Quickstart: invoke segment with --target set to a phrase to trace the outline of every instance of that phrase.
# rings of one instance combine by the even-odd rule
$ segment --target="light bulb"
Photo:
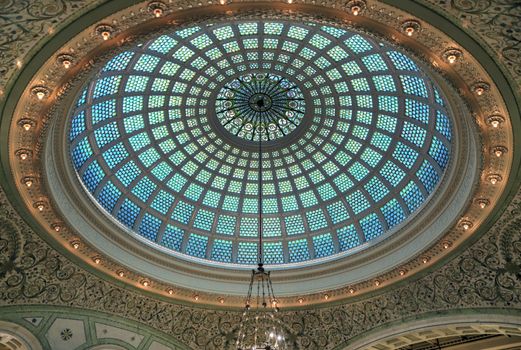
[[[351,7],[351,11],[354,16],[358,16],[361,10],[360,6],[356,6],[356,5]]]
[[[71,66],[72,62],[70,60],[66,59],[65,58],[62,62],[62,66],[63,65],[65,69],[69,69]]]
[[[153,10],[153,13],[156,18],[161,17],[163,13],[163,10],[161,8],[157,8]]]
[[[108,40],[110,38],[111,34],[109,31],[103,31],[102,30],[101,35],[104,41],[105,39],[105,41]]]
[[[76,241],[74,242],[72,242],[72,247],[77,250],[78,248],[79,250],[80,244],[80,243]]]
[[[450,64],[451,64],[455,63],[457,59],[456,55],[452,55],[454,54],[447,56],[447,59]]]
[[[411,26],[409,26],[405,28],[405,31],[408,36],[412,36],[415,31],[415,29]]]
[[[29,123],[24,123],[22,126],[25,131],[29,131],[31,129],[32,125]]]

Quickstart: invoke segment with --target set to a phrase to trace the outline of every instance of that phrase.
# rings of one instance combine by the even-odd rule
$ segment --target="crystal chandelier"
[[[258,202],[259,214],[258,235],[259,239],[258,254],[258,264],[257,269],[252,270],[248,292],[245,301],[244,309],[239,329],[236,345],[237,350],[287,350],[286,341],[283,330],[282,323],[277,316],[279,311],[270,276],[270,272],[266,271],[263,266],[262,231],[262,136],[259,135],[258,186],[259,193]],[[265,104],[261,97],[256,102],[260,108]],[[257,131],[261,135],[264,125],[260,124]]]

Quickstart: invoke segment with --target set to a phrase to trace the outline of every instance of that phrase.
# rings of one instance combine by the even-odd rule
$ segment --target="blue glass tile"
[[[335,250],[331,235],[331,234],[327,233],[326,234],[318,235],[313,237],[312,239],[315,253],[315,257],[318,258],[325,257],[334,254]]]
[[[204,258],[206,257],[206,251],[208,243],[208,237],[199,235],[193,233],[189,235],[189,236],[185,252],[187,254],[195,257]]]
[[[139,226],[138,231],[140,235],[152,241],[156,241],[158,232],[161,225],[161,220],[154,216],[148,213],[146,213],[141,221]]]
[[[184,235],[184,230],[174,226],[168,225],[165,230],[162,236],[160,244],[166,247],[175,251],[179,251],[180,250]]]
[[[349,225],[349,226],[341,228],[337,230],[337,236],[339,241],[340,249],[342,252],[360,245],[360,241],[356,230],[354,225]]]

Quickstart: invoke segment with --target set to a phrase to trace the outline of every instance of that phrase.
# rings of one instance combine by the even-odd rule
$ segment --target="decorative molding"
[[[520,190],[500,219],[478,242],[446,265],[418,280],[384,290],[377,295],[344,304],[340,304],[309,310],[283,311],[282,316],[290,341],[299,349],[332,349],[373,328],[407,317],[421,317],[423,313],[452,310],[495,307],[521,309],[521,232],[517,229],[521,224],[521,192]],[[109,313],[149,325],[196,349],[230,349],[241,313],[232,311],[211,310],[165,302],[126,288],[122,288],[86,272],[50,247],[37,236],[13,209],[2,190],[0,197],[0,299],[4,305],[38,304],[71,306]]]
[[[411,278],[399,285],[380,290],[375,294],[351,299],[343,304],[338,303],[308,310],[285,310],[282,315],[291,342],[299,349],[332,349],[345,347],[352,338],[363,335],[367,331],[409,317],[423,318],[428,313],[455,310],[485,310],[492,307],[521,310],[521,190],[515,196],[492,228],[475,243],[449,262],[424,276]],[[68,306],[107,313],[150,326],[170,337],[195,349],[231,349],[240,313],[232,311],[203,309],[192,305],[173,304],[164,299],[143,294],[132,288],[123,288],[82,269],[52,248],[35,233],[12,207],[4,191],[0,189],[0,302],[3,306],[33,304],[47,305],[51,307]],[[500,53],[499,59],[517,82],[521,82],[521,60],[518,54],[521,45],[519,20],[521,8],[508,0],[473,1],[453,0],[443,2],[428,0],[432,7],[458,21],[493,51]],[[0,84],[5,87],[8,79],[14,78],[18,69],[16,61],[20,57],[29,57],[49,34],[43,23],[65,23],[71,20],[72,13],[78,16],[97,1],[55,1],[51,5],[67,9],[53,11],[40,2],[9,2],[2,9],[8,25],[2,27],[3,38],[0,42]],[[23,19],[16,19],[16,13],[23,13]]]
[[[96,34],[100,24],[95,24],[82,32],[59,50],[61,55],[73,46],[79,63],[65,71],[54,58],[48,60],[33,79],[38,87],[47,76],[48,95],[42,102],[26,94],[20,99],[17,120],[25,115],[43,115],[40,127],[29,138],[25,129],[12,123],[9,144],[17,150],[34,150],[34,154],[23,161],[11,157],[11,170],[15,179],[32,175],[42,178],[42,186],[35,186],[28,190],[20,184],[18,189],[24,201],[35,203],[40,212],[31,212],[49,234],[68,248],[78,235],[73,228],[58,224],[68,221],[60,213],[59,202],[69,206],[61,195],[54,197],[51,189],[55,175],[42,170],[42,163],[63,165],[66,161],[43,153],[45,143],[52,145],[59,143],[57,155],[63,148],[63,136],[48,140],[48,130],[63,131],[61,122],[72,90],[109,56],[144,38],[169,30],[174,20],[177,26],[193,23],[195,14],[199,22],[209,19],[243,20],[260,16],[354,26],[358,30],[391,42],[395,41],[412,55],[439,73],[438,79],[448,86],[446,93],[457,97],[451,105],[456,107],[454,113],[458,130],[474,134],[477,128],[484,149],[488,149],[499,142],[511,148],[512,139],[511,126],[499,89],[471,53],[466,53],[453,67],[442,60],[445,47],[452,39],[427,23],[422,28],[421,35],[413,39],[400,32],[405,14],[384,4],[376,3],[370,5],[362,16],[353,17],[347,13],[330,10],[336,3],[323,4],[325,9],[306,3],[290,6],[295,10],[286,15],[288,5],[279,3],[271,9],[245,2],[233,5],[231,14],[220,6],[201,7],[179,15],[175,12],[153,19],[142,3],[101,19],[101,23],[117,23],[109,39],[105,40]],[[508,176],[513,156],[510,152],[500,159],[481,154],[481,159],[475,156],[476,139],[462,132],[455,143],[458,153],[453,153],[451,176],[445,176],[440,187],[439,195],[434,195],[429,205],[422,208],[416,215],[426,220],[406,227],[397,234],[375,243],[371,255],[354,253],[346,259],[325,263],[315,269],[303,269],[299,272],[279,273],[284,281],[294,281],[325,276],[325,272],[338,274],[328,276],[331,284],[321,283],[335,301],[348,298],[350,294],[343,289],[350,282],[358,295],[401,280],[400,267],[411,275],[429,267],[463,243],[470,234],[479,230],[479,226],[492,211],[494,206],[483,209],[473,206],[462,207],[470,192],[480,196],[486,195],[490,203],[495,203],[508,183]],[[196,288],[184,276],[203,276],[210,280],[222,280],[222,272],[212,271],[212,267],[201,269],[192,262],[186,264],[178,263],[174,257],[159,253],[149,254],[138,241],[112,234],[122,229],[106,225],[101,231],[109,244],[116,242],[135,257],[145,256],[147,260],[161,267],[176,262],[174,268],[160,270],[159,276],[171,276],[171,271],[182,271],[185,275],[148,281],[148,289],[165,296],[172,280],[183,281],[185,288],[178,288],[173,298],[189,301],[193,293],[188,288]],[[133,267],[116,265],[126,263],[84,243],[76,253],[87,263],[113,276],[120,270]],[[475,83],[476,76],[481,76],[490,81],[490,90],[483,99],[467,93]],[[482,123],[481,118],[490,110],[498,110],[505,115],[503,126],[496,129]],[[400,256],[386,261],[387,270],[383,271],[375,261],[383,256],[389,257],[399,251],[408,252],[411,247],[425,247],[425,251],[414,248],[407,258]],[[150,271],[143,268],[127,274],[125,280],[137,287]],[[483,176],[474,183],[481,169],[491,169],[502,178],[492,187]],[[448,212],[455,215],[463,214],[467,221],[472,220],[472,229],[464,230],[453,224],[458,218],[444,215]],[[101,213],[70,207],[90,218],[86,222],[96,222]],[[201,303],[217,305],[218,295],[207,293],[201,295]],[[314,289],[308,297],[308,303],[323,303],[322,292]],[[282,301],[281,306],[298,306],[295,299],[289,297]],[[75,193],[74,186],[58,185],[68,193]],[[241,305],[231,295],[227,300],[227,305]],[[450,249],[442,249],[442,241],[451,241]],[[73,203],[82,203],[86,196],[76,196]],[[56,174],[68,174],[67,169],[56,168]],[[433,222],[442,225],[441,229],[432,229]],[[377,278],[382,283],[374,285],[372,278]],[[80,223],[79,219],[69,217],[69,221]],[[237,291],[225,285],[232,295]],[[54,233],[56,225],[60,227],[59,234]],[[428,227],[420,236],[420,227]],[[88,234],[92,240],[100,235]],[[339,276],[349,270],[350,276]],[[436,221],[434,213],[442,213]],[[142,259],[136,266],[145,266]],[[431,232],[441,235],[433,238]],[[403,262],[403,266],[397,266],[397,261]],[[371,265],[373,269],[361,269]],[[343,281],[351,276],[353,280]]]

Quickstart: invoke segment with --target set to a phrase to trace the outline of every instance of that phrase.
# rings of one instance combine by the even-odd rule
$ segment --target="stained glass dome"
[[[451,146],[451,124],[447,106],[437,86],[411,57],[398,49],[364,34],[326,25],[268,20],[257,20],[223,24],[213,23],[187,26],[156,37],[118,54],[107,62],[81,91],[71,112],[68,134],[71,160],[80,182],[93,200],[132,237],[137,235],[157,246],[189,259],[200,259],[239,266],[255,264],[257,256],[258,198],[258,155],[256,146],[260,137],[268,145],[262,155],[263,203],[263,249],[266,263],[291,266],[312,263],[326,257],[340,257],[353,250],[370,246],[372,241],[392,234],[413,217],[435,191],[448,165]]]

